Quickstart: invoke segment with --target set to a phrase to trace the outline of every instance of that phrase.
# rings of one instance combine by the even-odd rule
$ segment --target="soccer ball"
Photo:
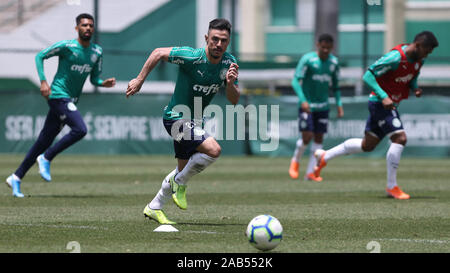
[[[279,221],[275,217],[268,215],[259,215],[252,219],[248,225],[246,231],[246,235],[251,245],[260,250],[266,251],[273,249],[281,242],[283,229]]]

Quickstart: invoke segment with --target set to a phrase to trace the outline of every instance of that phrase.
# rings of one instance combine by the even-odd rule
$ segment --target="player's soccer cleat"
[[[290,164],[289,173],[290,177],[293,179],[297,179],[299,176],[299,162],[292,160]]]
[[[173,175],[170,179],[170,184],[172,192],[172,196],[173,200],[177,206],[181,209],[186,210],[187,208],[186,191],[186,187],[185,185],[181,185],[175,182],[175,175]]]
[[[149,208],[147,204],[143,212],[144,216],[156,221],[157,222],[161,224],[164,224],[173,225],[177,223],[168,219],[165,214],[162,210],[154,210]]]
[[[323,179],[323,178],[319,176],[318,178],[314,173],[310,173],[305,176],[305,180],[308,180],[317,182],[321,182]]]
[[[325,152],[326,154],[325,150],[321,149],[317,149],[314,154],[314,157],[315,155],[317,161],[317,165],[314,168],[314,174],[316,177],[320,177],[320,173],[323,167],[324,168],[327,164],[325,160],[324,161]]]
[[[51,181],[50,168],[50,161],[46,160],[43,155],[44,154],[42,154],[38,156],[36,160],[38,164],[39,168],[39,173],[43,179],[49,182]]]
[[[409,195],[404,192],[397,186],[396,186],[391,189],[386,188],[386,192],[389,197],[392,197],[396,199],[405,200],[410,198],[410,195]]]
[[[14,197],[23,198],[24,196],[20,189],[20,185],[21,181],[14,178],[13,175],[11,175],[6,179],[6,183],[11,189],[12,187],[12,193]]]

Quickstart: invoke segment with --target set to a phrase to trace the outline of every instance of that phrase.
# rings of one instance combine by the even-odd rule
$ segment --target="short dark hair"
[[[226,19],[222,18],[218,18],[211,21],[210,20],[208,31],[212,29],[225,30],[227,30],[230,35],[231,33],[231,23]]]
[[[84,18],[92,20],[94,23],[94,17],[91,15],[87,13],[81,13],[83,14],[79,14],[76,18],[76,25],[79,25],[81,21],[81,19],[85,19]]]
[[[415,36],[414,41],[414,42],[418,42],[427,47],[433,48],[438,47],[439,43],[438,43],[437,39],[433,33],[429,31],[422,31]]]
[[[318,41],[319,43],[324,42],[329,43],[333,43],[334,41],[333,37],[329,34],[325,33],[323,34],[322,34],[318,37]]]

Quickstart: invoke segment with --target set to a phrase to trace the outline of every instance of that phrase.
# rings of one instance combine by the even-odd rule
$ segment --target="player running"
[[[325,167],[328,161],[338,156],[372,151],[385,136],[389,137],[392,142],[386,156],[387,166],[387,186],[386,191],[387,195],[396,199],[409,199],[410,195],[403,192],[397,185],[397,170],[403,149],[407,142],[407,138],[397,109],[401,100],[408,98],[411,89],[417,98],[422,95],[422,91],[417,84],[417,79],[425,58],[438,46],[438,41],[432,32],[424,31],[415,36],[413,43],[409,44],[399,44],[370,66],[363,77],[364,82],[372,89],[368,102],[369,114],[366,124],[364,138],[352,138],[326,151],[318,149],[315,154],[318,161],[315,171],[315,176],[320,176],[321,169]]]
[[[311,52],[302,56],[297,65],[294,77],[291,84],[299,99],[299,130],[301,133],[301,138],[297,141],[295,151],[290,163],[289,174],[292,179],[297,179],[299,175],[299,162],[306,148],[313,138],[313,142],[310,149],[310,156],[309,163],[306,170],[305,179],[321,182],[322,178],[314,175],[314,167],[317,163],[313,153],[318,149],[322,149],[323,137],[327,131],[329,112],[329,104],[328,100],[330,87],[334,92],[337,108],[337,114],[338,118],[342,117],[344,113],[340,97],[340,92],[338,84],[339,78],[339,68],[338,59],[331,52],[333,45],[333,37],[328,34],[323,34],[319,36],[317,44],[317,51]]]
[[[234,105],[238,102],[240,95],[238,87],[238,66],[234,57],[226,51],[230,41],[231,24],[226,19],[214,19],[209,24],[208,32],[205,36],[206,48],[176,47],[158,48],[153,51],[147,60],[138,76],[130,81],[126,93],[127,97],[139,92],[147,76],[161,60],[180,65],[174,93],[168,105],[164,108],[163,123],[168,133],[173,137],[175,154],[178,163],[176,168],[166,176],[159,191],[151,202],[143,210],[144,215],[162,224],[176,224],[168,219],[162,209],[164,205],[171,197],[178,207],[182,209],[187,209],[186,190],[188,180],[193,176],[201,172],[218,158],[221,152],[221,148],[214,138],[206,133],[202,128],[202,116],[198,117],[193,114],[199,110],[203,113],[203,109],[207,106],[218,91],[220,87],[225,86],[227,99]],[[192,114],[187,116],[185,111],[179,111],[176,106],[181,106]],[[194,106],[194,102],[200,98],[202,104]]]
[[[41,83],[40,90],[42,96],[46,98],[50,108],[43,127],[37,140],[28,152],[23,161],[15,172],[6,179],[7,185],[12,188],[13,197],[25,197],[20,188],[21,181],[36,160],[39,166],[39,173],[44,180],[51,182],[50,164],[56,155],[83,138],[88,131],[80,113],[75,105],[82,92],[82,88],[88,75],[92,84],[98,86],[111,87],[115,85],[115,77],[104,80],[99,78],[102,68],[102,47],[90,42],[90,40],[94,32],[94,18],[88,14],[80,14],[76,19],[76,30],[79,34],[77,39],[60,41],[38,53],[35,58],[37,70]],[[43,67],[43,61],[54,56],[59,56],[58,70],[50,87],[47,83]],[[62,129],[67,124],[72,130],[52,146],[53,141]]]

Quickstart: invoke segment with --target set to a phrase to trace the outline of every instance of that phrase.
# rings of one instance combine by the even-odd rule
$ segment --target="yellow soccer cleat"
[[[164,224],[173,225],[177,223],[168,219],[165,214],[162,210],[154,210],[149,208],[147,204],[143,212],[144,216],[156,221],[157,222],[161,224]]]

